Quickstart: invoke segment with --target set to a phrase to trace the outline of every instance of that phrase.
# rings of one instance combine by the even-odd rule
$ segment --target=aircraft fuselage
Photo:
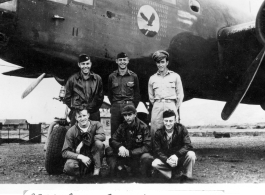
[[[9,2],[0,5],[0,58],[26,68],[28,72],[23,75],[31,78],[30,72],[40,74],[45,72],[49,75],[65,79],[78,70],[76,64],[77,56],[81,53],[87,53],[93,57],[93,70],[102,76],[103,82],[107,85],[107,76],[118,67],[114,61],[117,54],[122,51],[127,53],[131,60],[129,68],[138,74],[141,85],[142,99],[148,102],[147,89],[148,78],[158,70],[151,58],[152,53],[159,49],[164,49],[170,52],[170,69],[179,73],[183,82],[186,100],[193,97],[226,101],[231,95],[235,88],[239,78],[262,46],[254,39],[248,44],[254,44],[257,49],[251,53],[251,57],[246,58],[244,62],[240,61],[250,51],[242,49],[245,45],[241,43],[234,44],[229,42],[221,45],[217,38],[219,30],[226,27],[248,22],[255,20],[255,16],[245,10],[239,10],[240,5],[231,5],[231,0],[189,0],[91,0],[87,1],[77,0],[12,0],[17,5],[11,11],[2,6]],[[261,73],[251,90],[254,94],[258,90],[258,97],[246,96],[242,103],[260,104],[265,96],[265,91],[260,91],[260,84],[265,82]],[[230,48],[233,53],[225,53],[226,46]]]

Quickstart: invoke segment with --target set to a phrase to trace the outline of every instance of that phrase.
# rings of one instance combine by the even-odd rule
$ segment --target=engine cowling
[[[264,1],[261,6],[258,12],[256,19],[256,31],[257,37],[262,44],[265,45],[265,1]]]

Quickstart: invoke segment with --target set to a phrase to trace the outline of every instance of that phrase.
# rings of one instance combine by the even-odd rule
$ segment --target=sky
[[[23,92],[33,81],[33,79],[7,76],[1,74],[2,73],[14,69],[7,66],[0,66],[0,115],[0,119],[25,119],[32,124],[35,123],[45,122],[49,123],[53,121],[55,117],[63,117],[66,106],[57,100],[53,100],[53,97],[58,97],[60,89],[60,85],[53,78],[45,79],[41,82],[31,94],[24,99],[20,99]],[[265,122],[265,111],[262,110],[260,106],[246,105],[240,104],[234,113],[228,121],[223,121],[221,118],[221,112],[226,102],[221,102],[209,100],[195,99],[182,103],[181,110],[181,122],[185,125],[225,125],[249,123]],[[256,12],[261,0],[251,0],[252,8],[252,12]],[[235,2],[242,3],[242,0],[232,0]],[[5,62],[0,60],[0,65],[5,65]],[[240,6],[248,5],[248,1],[243,1],[246,3]]]

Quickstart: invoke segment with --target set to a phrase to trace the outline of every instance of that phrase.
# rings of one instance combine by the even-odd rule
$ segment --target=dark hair
[[[82,106],[74,108],[74,112],[76,117],[77,113],[79,113],[84,110],[87,110],[87,113],[89,113],[87,109],[85,107]]]
[[[176,117],[176,115],[174,111],[169,109],[169,110],[164,111],[163,114],[163,118],[166,118],[174,116]]]

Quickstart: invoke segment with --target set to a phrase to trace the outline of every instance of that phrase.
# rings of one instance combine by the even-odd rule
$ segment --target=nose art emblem
[[[158,15],[154,8],[149,5],[144,5],[139,9],[137,17],[138,26],[140,30],[145,36],[149,37],[153,37],[158,33],[160,26],[159,16]]]

